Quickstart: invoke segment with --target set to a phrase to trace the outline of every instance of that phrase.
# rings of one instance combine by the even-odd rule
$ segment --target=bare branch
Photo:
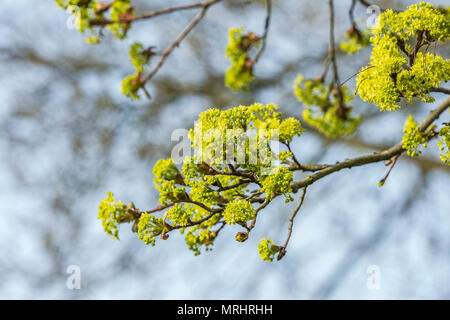
[[[449,95],[450,95],[450,89],[443,88],[437,87],[439,88],[431,88],[430,91],[432,92],[436,92],[443,93]]]
[[[270,200],[266,198],[265,198],[263,203],[256,209],[255,216],[248,227],[246,227],[247,231],[248,232],[249,232],[255,227],[256,221],[259,211],[260,211],[266,207],[270,202]]]
[[[91,26],[102,26],[111,24],[116,23],[129,23],[137,21],[149,19],[157,16],[162,15],[169,14],[174,12],[181,11],[198,8],[202,8],[211,4],[218,1],[212,0],[208,0],[210,1],[199,2],[191,4],[177,6],[156,10],[140,15],[136,16],[126,15],[122,17],[117,20],[99,19],[95,19],[90,22]]]
[[[261,38],[262,44],[261,42],[261,46],[256,54],[254,60],[253,58],[253,63],[255,63],[258,61],[266,46],[267,36],[269,28],[271,15],[271,9],[272,5],[271,4],[271,0],[265,0],[266,6],[266,16],[265,21],[264,32]]]
[[[278,255],[277,260],[281,260],[285,255],[286,253],[286,249],[292,234],[293,226],[295,217],[297,214],[303,203],[306,194],[307,186],[303,187],[303,191],[297,206],[289,219],[288,235],[284,245],[281,248]]]
[[[330,19],[329,42],[329,55],[332,66],[333,74],[333,80],[336,86],[340,85],[337,65],[336,58],[335,46],[334,29],[334,9],[333,0],[328,0],[329,8]]]
[[[353,26],[357,26],[356,25],[354,18],[354,11],[356,4],[356,0],[352,0],[352,1],[349,11],[349,15],[350,21]]]
[[[185,28],[171,44],[163,51],[160,59],[156,66],[153,69],[147,76],[143,78],[141,82],[141,86],[144,86],[146,82],[147,82],[157,73],[164,63],[167,58],[172,52],[176,47],[178,47],[185,37],[192,31],[199,21],[201,21],[209,7],[214,4],[222,0],[211,0],[205,2],[201,4],[202,9],[200,11],[191,21]]]

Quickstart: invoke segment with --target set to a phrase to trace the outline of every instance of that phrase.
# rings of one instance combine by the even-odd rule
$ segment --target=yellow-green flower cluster
[[[184,185],[183,179],[178,169],[171,158],[167,159],[162,159],[157,162],[153,168],[154,180],[155,187],[156,187],[160,194],[160,198],[159,200],[161,204],[167,204],[172,201],[182,200],[186,200],[186,193],[184,187],[177,187],[177,185]]]
[[[204,247],[206,251],[212,250],[211,246],[212,246],[217,235],[216,231],[212,230],[213,227],[219,223],[222,217],[221,214],[215,214],[209,219],[205,221],[198,225],[187,228],[187,231],[185,235],[185,241],[189,249],[194,252],[195,255],[199,255],[201,247]],[[204,218],[206,214],[204,210],[198,210],[193,208],[192,212],[196,212],[195,213],[194,219],[199,219]],[[183,228],[179,231],[184,235],[186,228]]]
[[[275,254],[279,252],[280,251],[280,247],[275,245],[274,244],[272,239],[268,239],[264,238],[261,241],[258,245],[259,252],[261,259],[268,262],[273,261]]]
[[[294,94],[300,102],[301,102],[306,106],[315,106],[319,107],[323,109],[328,108],[330,101],[329,102],[330,87],[324,85],[323,81],[315,79],[305,79],[303,75],[298,75],[295,81],[294,86]]]
[[[142,81],[141,82],[141,77],[139,73],[131,75],[130,75],[125,78],[122,82],[121,87],[121,91],[123,95],[127,96],[133,100],[135,101],[139,100],[140,97],[138,92],[141,87]]]
[[[196,156],[184,158],[181,170],[177,168],[173,159],[161,159],[153,166],[154,183],[159,193],[160,206],[151,211],[140,211],[132,205],[125,206],[120,202],[115,202],[112,194],[102,201],[99,212],[99,217],[103,222],[106,232],[116,238],[118,231],[117,227],[119,223],[134,222],[132,229],[145,244],[154,246],[157,238],[167,239],[171,231],[178,230],[184,235],[187,246],[197,255],[201,249],[210,250],[220,230],[228,224],[237,224],[243,226],[257,214],[253,203],[261,203],[260,199],[252,201],[254,197],[265,193],[268,201],[283,193],[290,200],[292,173],[287,166],[281,166],[269,171],[274,163],[238,163],[203,161]],[[211,109],[201,113],[190,135],[194,149],[202,151],[211,144],[226,149],[224,145],[214,140],[215,136],[206,133],[213,128],[227,137],[227,130],[240,129],[239,133],[230,140],[233,148],[244,146],[245,159],[250,158],[249,135],[252,131],[266,129],[278,130],[277,134],[268,131],[264,138],[271,139],[279,138],[283,142],[288,143],[292,141],[294,136],[299,136],[303,131],[299,121],[293,118],[282,119],[275,105],[256,104],[249,106],[241,106],[225,110]],[[278,159],[288,162],[287,159],[293,157],[292,153],[285,151],[279,155],[274,154],[272,160],[278,162]],[[259,145],[269,145],[269,140],[265,140],[257,135]],[[239,233],[237,241],[245,241],[249,234]],[[206,141],[200,139],[200,147],[198,146],[197,135],[206,134]],[[161,211],[162,218],[151,215],[157,211]],[[259,188],[251,191],[249,185]]]
[[[201,253],[200,249],[203,245],[206,251],[212,250],[210,246],[212,245],[217,235],[214,231],[207,230],[202,230],[196,227],[192,227],[187,233],[185,237],[186,243],[191,251],[193,251],[196,256]]]
[[[447,82],[450,78],[450,61],[436,55],[427,53],[425,54],[418,52],[414,64],[410,69],[401,71],[397,76],[397,88],[404,98],[406,98],[408,102],[411,102],[413,97],[419,98],[428,103],[434,102],[435,100],[429,93],[430,89],[434,87],[438,87],[441,82],[443,81]]]
[[[192,214],[191,210],[186,210],[183,206],[183,205],[177,203],[174,206],[167,210],[166,217],[170,220],[178,225],[182,226],[186,226],[190,223],[192,218]]]
[[[444,152],[440,156],[441,161],[446,164],[450,166],[450,126],[446,126],[439,130],[439,136],[441,137],[438,141],[438,146],[440,150]]]
[[[324,134],[329,137],[335,138],[353,133],[361,122],[361,117],[355,117],[347,119],[343,119],[335,115],[337,114],[338,105],[330,108],[327,112],[323,113],[322,111],[306,109],[302,112],[302,116],[305,121],[312,126],[315,127]]]
[[[341,50],[349,54],[354,54],[360,51],[361,49],[370,45],[370,35],[371,33],[369,29],[367,29],[361,32],[356,27],[352,25],[352,26],[345,34],[345,40],[340,43]]]
[[[358,93],[363,100],[374,103],[382,110],[395,110],[399,108],[398,102],[404,97],[409,101],[416,96],[425,102],[435,101],[429,93],[430,88],[438,86],[442,82],[446,82],[450,77],[450,61],[427,51],[435,41],[444,41],[449,37],[450,21],[446,16],[429,4],[423,2],[419,5],[411,5],[405,12],[396,13],[391,10],[387,10],[380,15],[377,26],[373,30],[374,35],[371,39],[373,49],[369,66],[361,69],[357,79],[357,85]],[[425,52],[419,52],[421,47],[425,47]],[[411,39],[415,39],[415,44],[410,45]]]
[[[141,216],[139,220],[138,227],[138,238],[143,241],[146,245],[150,244],[153,246],[155,245],[156,237],[160,236],[164,230],[164,225],[163,220],[152,215],[144,212]]]
[[[145,72],[146,66],[148,64],[150,57],[155,53],[152,51],[152,47],[145,49],[142,43],[136,42],[130,46],[129,54],[133,67],[134,65],[135,73],[126,77],[122,82],[121,89],[123,94],[127,96],[133,100],[139,100],[140,97],[138,93],[144,82],[141,75]]]
[[[282,142],[290,142],[296,136],[301,136],[303,129],[299,121],[293,118],[281,119],[281,114],[277,111],[277,106],[270,104],[265,106],[258,103],[248,106],[241,106],[222,111],[214,108],[208,110],[200,114],[199,118],[194,127],[190,132],[190,137],[193,142],[193,147],[197,153],[197,162],[206,161],[215,168],[219,170],[225,167],[224,163],[227,158],[227,151],[233,151],[245,146],[245,163],[240,163],[241,167],[252,171],[259,174],[263,168],[271,167],[271,163],[264,158],[261,151],[266,147],[269,160],[272,156],[270,148],[267,147],[268,140],[277,139]],[[251,158],[256,156],[250,147],[252,139],[249,133],[256,130],[257,145],[260,156],[252,164]],[[234,129],[234,137],[230,135],[230,129]],[[278,130],[278,137],[271,136]],[[217,154],[219,150],[223,150],[222,154]]]
[[[121,17],[125,15],[129,15],[134,16],[134,10],[131,5],[129,0],[114,0],[110,8],[110,21],[120,21]],[[107,28],[114,34],[116,38],[120,39],[124,39],[130,27],[130,23],[116,22],[108,25],[107,24]]]
[[[361,121],[361,117],[355,117],[351,115],[351,108],[346,106],[347,103],[351,102],[353,98],[348,92],[348,89],[345,85],[340,88],[342,96],[342,101],[335,89],[324,85],[323,81],[315,79],[306,79],[300,74],[295,81],[294,89],[294,93],[298,100],[305,106],[310,108],[305,108],[302,114],[303,119],[309,124],[314,127],[327,136],[335,138],[344,135],[352,133]]]
[[[229,41],[226,50],[226,57],[230,59],[232,65],[227,69],[225,77],[225,84],[227,86],[235,91],[242,90],[248,90],[248,85],[254,80],[253,73],[253,63],[249,55],[249,51],[253,48],[259,45],[260,38],[253,33],[243,34],[243,28],[230,28],[228,37]]]
[[[415,118],[410,114],[405,123],[403,131],[404,135],[402,141],[403,148],[407,151],[408,156],[413,157],[417,156],[422,152],[419,149],[420,145],[427,146],[426,143],[427,140],[424,134],[419,131],[418,123],[413,119]]]
[[[145,67],[148,61],[149,56],[148,51],[144,50],[144,45],[138,42],[134,42],[130,47],[129,54],[132,64],[137,72],[141,72],[141,73],[145,71]]]
[[[115,239],[119,239],[118,234],[118,226],[122,219],[127,216],[126,211],[126,206],[120,201],[115,202],[114,195],[110,192],[108,192],[107,197],[100,203],[98,215],[98,219],[102,220],[102,224],[105,232],[109,235]]]
[[[154,167],[153,171],[155,176],[154,182],[160,194],[160,202],[164,205],[170,205],[171,201],[177,203],[167,210],[165,217],[168,221],[173,222],[172,226],[181,227],[179,231],[185,235],[185,240],[190,250],[194,251],[196,255],[200,254],[200,248],[203,247],[208,251],[215,240],[216,234],[212,228],[220,222],[222,215],[219,213],[211,217],[211,212],[204,208],[192,203],[192,202],[199,203],[207,207],[214,208],[218,205],[236,198],[236,192],[241,191],[245,188],[246,184],[229,189],[220,192],[215,190],[218,186],[225,187],[235,184],[240,180],[236,177],[224,175],[210,176],[210,172],[204,165],[195,163],[193,158],[187,157],[184,162],[183,169],[179,172],[172,159],[163,159],[158,161]],[[210,218],[197,225],[189,226],[193,221],[198,221],[208,217]]]
[[[55,0],[56,4],[60,7],[66,10],[70,8],[75,17],[75,26],[81,34],[88,30],[90,34],[86,39],[89,44],[92,44],[100,42],[99,33],[94,30],[94,26],[104,26],[112,32],[117,39],[124,39],[130,26],[130,22],[116,22],[110,23],[113,21],[120,21],[121,18],[128,15],[132,17],[134,15],[134,11],[130,3],[130,0],[114,0],[110,3],[106,3],[101,1],[85,0]]]
[[[292,196],[288,193],[292,192],[290,185],[291,180],[292,182],[293,177],[293,173],[288,168],[284,166],[277,167],[279,168],[274,168],[271,173],[262,180],[262,187],[261,191],[265,193],[268,199],[273,199],[277,195],[281,195],[281,194],[285,195],[288,201],[292,201]]]
[[[241,199],[228,203],[225,209],[223,214],[224,220],[227,224],[243,224],[250,220],[254,218],[255,214],[255,210],[251,203],[245,200]]]
[[[281,160],[281,162],[285,162],[285,160],[289,158],[293,158],[293,154],[290,152],[286,151],[282,151],[278,156],[279,160]]]
[[[291,117],[284,120],[280,123],[279,130],[279,141],[283,142],[284,143],[288,143],[292,141],[294,136],[300,136],[304,131],[304,130],[301,126],[300,122],[296,119]]]

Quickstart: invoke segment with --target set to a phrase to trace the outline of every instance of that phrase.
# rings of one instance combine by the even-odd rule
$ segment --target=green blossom
[[[113,238],[118,240],[118,226],[122,219],[127,216],[126,211],[125,212],[126,206],[120,201],[116,202],[112,193],[108,191],[107,197],[100,203],[98,215],[98,219],[102,220],[102,224],[105,232]]]
[[[296,80],[294,86],[294,94],[301,103],[306,107],[302,113],[303,120],[327,136],[335,138],[354,132],[362,119],[351,115],[351,108],[345,105],[352,101],[353,97],[349,94],[347,86],[343,86],[339,89],[342,95],[342,101],[335,89],[332,89],[330,85],[324,85],[323,81],[319,79],[306,79],[300,74]]]
[[[243,200],[237,200],[227,204],[223,214],[224,219],[227,224],[241,224],[245,223],[249,220],[253,219],[255,215],[255,210],[250,202]]]
[[[434,101],[429,92],[432,87],[436,87],[441,83],[450,80],[450,61],[427,51],[431,44],[437,41],[444,41],[449,37],[450,20],[441,12],[429,4],[422,2],[418,5],[411,5],[405,12],[396,13],[391,10],[387,10],[380,15],[377,26],[373,30],[374,35],[371,39],[373,49],[369,66],[361,69],[357,79],[357,90],[362,100],[375,103],[382,110],[398,110],[401,98],[405,98],[409,103],[414,96],[428,103]],[[426,46],[425,52],[418,52],[422,46]],[[413,38],[416,43],[412,46],[408,45]]]
[[[252,67],[253,63],[248,53],[254,47],[259,45],[259,38],[251,32],[243,36],[243,28],[230,28],[228,37],[229,41],[226,50],[226,57],[230,59],[232,65],[227,69],[225,77],[225,84],[227,86],[235,91],[242,90],[248,90],[248,85],[254,80]]]
[[[275,254],[279,252],[280,251],[280,247],[275,245],[274,244],[272,239],[269,239],[263,238],[259,244],[258,243],[258,248],[261,259],[268,262],[273,261]]]
[[[131,5],[129,0],[114,0],[110,8],[110,21],[119,21],[122,17],[127,15],[134,16],[134,10]],[[107,25],[107,28],[114,34],[116,38],[120,39],[124,39],[130,27],[130,23],[126,22],[118,22],[112,23]]]
[[[277,195],[282,194],[286,196],[287,200],[292,200],[292,197],[288,193],[292,191],[290,184],[293,178],[293,173],[288,168],[284,166],[280,166],[280,167],[273,169],[271,173],[262,180],[262,191],[265,192],[268,199],[273,199]]]
[[[296,119],[291,117],[286,119],[282,121],[279,127],[279,140],[282,142],[287,143],[292,141],[294,136],[300,136],[304,131],[304,130],[301,126],[300,122]]]
[[[330,87],[324,85],[323,81],[310,79],[305,79],[303,75],[298,75],[295,81],[294,86],[294,94],[300,102],[301,102],[306,106],[317,106],[321,108],[325,108],[329,106],[330,103],[329,98]]]
[[[196,228],[191,228],[191,230],[186,234],[185,239],[186,243],[191,251],[193,251],[196,256],[200,254],[200,247],[204,246],[207,251],[212,249],[210,247],[213,243],[216,237],[216,233],[212,231],[208,230],[200,230]]]
[[[124,39],[130,27],[130,22],[123,22],[103,23],[107,21],[119,21],[124,17],[134,17],[134,10],[130,3],[130,0],[114,0],[110,3],[106,3],[102,1],[84,0],[55,0],[56,4],[63,9],[71,8],[75,17],[74,24],[81,34],[87,31],[91,34],[86,39],[89,44],[94,44],[99,43],[100,39],[99,37],[100,33],[93,28],[96,26],[103,27],[106,23],[106,28],[112,32],[117,39]]]
[[[427,146],[426,143],[427,140],[424,134],[419,131],[418,125],[411,114],[409,116],[405,123],[403,131],[404,135],[402,141],[403,148],[407,151],[408,156],[413,157],[417,156],[422,152],[419,149],[420,145]]]
[[[277,140],[284,142],[291,142],[295,136],[300,136],[303,130],[298,120],[291,118],[281,121],[281,114],[277,111],[277,106],[270,104],[265,106],[258,103],[248,106],[241,106],[222,111],[214,108],[202,112],[190,133],[190,139],[194,142],[192,146],[197,153],[196,162],[205,161],[218,170],[225,168],[224,159],[241,156],[240,166],[244,169],[248,169],[260,174],[262,170],[271,166],[272,152],[268,145],[268,141]],[[256,135],[252,138],[250,133],[255,131]],[[190,170],[196,168],[189,164]],[[239,149],[244,153],[239,155]],[[278,133],[278,137],[271,136]],[[193,174],[199,169],[194,169]],[[229,134],[233,130],[234,135]]]
[[[181,226],[185,226],[189,224],[191,220],[192,216],[191,212],[187,211],[181,204],[175,204],[174,206],[167,211],[166,216],[168,219]]]
[[[450,166],[450,126],[446,125],[445,127],[441,128],[439,132],[439,136],[441,137],[438,142],[438,146],[440,150],[444,152],[440,156],[441,161],[446,164]]]
[[[125,78],[122,82],[121,87],[122,94],[129,97],[130,98],[135,101],[140,99],[140,95],[139,97],[138,91],[141,87],[141,81],[140,74],[138,73],[136,74],[130,75]]]
[[[138,238],[143,241],[146,245],[151,244],[153,247],[155,244],[156,237],[161,235],[164,230],[164,225],[163,220],[145,212],[141,216],[139,220],[138,227]]]
[[[144,67],[147,62],[148,58],[144,53],[144,47],[141,43],[135,42],[130,46],[129,55],[131,59],[131,61],[136,70],[140,72],[144,72]]]
[[[258,147],[269,144],[270,139],[278,138],[285,143],[291,142],[295,136],[300,136],[303,131],[299,121],[293,118],[282,119],[275,105],[264,105],[256,103],[249,106],[240,106],[226,110],[210,109],[200,114],[199,118],[190,134],[192,145],[196,151],[203,151],[209,147],[223,147],[217,134],[207,134],[209,130],[214,129],[225,136],[228,129],[239,129],[236,136],[229,137],[233,147],[243,146],[246,162],[232,167],[240,173],[235,176],[226,162],[209,162],[201,161],[195,156],[185,158],[181,170],[177,167],[172,159],[161,159],[153,166],[154,184],[159,193],[159,201],[161,205],[156,211],[161,211],[162,217],[156,217],[147,212],[141,212],[132,206],[132,210],[120,203],[115,203],[112,195],[102,202],[102,216],[106,224],[105,231],[116,236],[118,223],[138,221],[132,228],[144,243],[154,245],[158,236],[166,240],[170,231],[177,230],[184,235],[187,246],[198,256],[202,249],[210,250],[219,231],[227,224],[236,224],[243,225],[255,217],[256,211],[251,202],[242,198],[252,196],[248,184],[261,185],[260,192],[265,192],[270,200],[281,193],[290,199],[292,172],[286,167],[279,167],[272,170],[269,175],[263,173],[263,169],[270,169],[272,164],[260,161],[253,163],[247,162],[251,155],[249,132],[267,130],[266,136],[258,133],[254,137],[258,138]],[[273,156],[273,160],[280,159],[286,160],[294,155],[285,151]],[[245,241],[246,236],[242,233],[235,237],[239,241]],[[196,138],[198,134],[207,136],[199,144]],[[269,148],[269,158],[273,155]],[[277,134],[269,130],[278,130]]]
[[[356,27],[352,26],[345,34],[345,40],[340,43],[341,50],[349,54],[354,54],[360,51],[361,49],[370,45],[370,35],[371,33],[369,29],[364,30],[363,32],[359,31]]]

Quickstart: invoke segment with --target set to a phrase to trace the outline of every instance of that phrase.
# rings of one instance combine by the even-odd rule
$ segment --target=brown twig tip
[[[400,154],[397,154],[390,159],[385,162],[385,165],[390,165],[390,166],[385,176],[378,182],[378,186],[380,187],[383,186],[390,174],[390,173],[392,170],[396,163],[398,158],[399,158]]]

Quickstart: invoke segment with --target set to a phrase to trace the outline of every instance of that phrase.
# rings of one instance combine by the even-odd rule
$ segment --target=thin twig
[[[336,59],[335,48],[334,27],[334,11],[333,0],[328,0],[329,7],[330,21],[329,25],[330,29],[329,30],[329,50],[330,60],[332,65],[333,75],[333,81],[337,87],[338,85],[339,87],[339,78],[337,64]]]
[[[169,14],[174,12],[192,9],[201,8],[212,3],[216,1],[210,0],[208,1],[201,2],[190,4],[177,6],[156,10],[140,15],[136,16],[126,15],[122,17],[117,20],[97,19],[92,20],[91,23],[92,26],[102,26],[115,23],[129,23],[137,21],[149,19],[157,16],[162,15]]]
[[[289,219],[288,235],[284,245],[281,247],[279,253],[277,257],[277,260],[281,260],[285,255],[287,246],[291,237],[293,228],[294,220],[297,214],[303,203],[306,194],[307,186],[305,186],[304,188],[303,186],[303,191],[297,206]]]
[[[378,186],[383,186],[390,174],[390,173],[395,165],[397,161],[397,160],[400,156],[400,154],[397,154],[389,160],[388,165],[390,162],[390,166],[385,176],[378,182]]]
[[[220,192],[225,191],[236,188],[242,185],[247,184],[251,182],[253,182],[249,179],[241,179],[240,181],[232,185],[218,188],[216,191]]]
[[[376,67],[374,66],[368,66],[368,67],[361,70],[344,80],[340,85],[342,87],[343,85],[354,77],[361,73],[362,72],[363,72],[371,68]]]
[[[329,40],[329,54],[332,67],[333,75],[333,82],[336,89],[337,96],[339,100],[338,108],[342,115],[345,115],[344,97],[340,83],[336,58],[336,56],[334,30],[335,19],[334,8],[333,0],[328,0],[329,8],[330,21]]]
[[[288,161],[284,161],[290,165],[289,169],[292,171],[302,170],[303,171],[312,171],[310,172],[318,171],[324,169],[330,165],[312,164],[314,165],[302,164],[297,160],[297,159],[292,151],[289,143],[284,144],[287,146],[288,150],[292,155],[294,162]]]
[[[299,161],[298,161],[296,157],[292,151],[290,145],[290,143],[285,143],[286,147],[287,145],[288,151],[292,154],[292,158],[297,166],[300,168],[302,166]]]
[[[352,0],[352,1],[349,11],[349,18],[352,25],[352,26],[356,26],[356,24],[354,18],[354,12],[356,4],[356,0]]]
[[[144,86],[146,82],[147,82],[157,73],[164,63],[167,58],[172,52],[175,48],[179,46],[182,41],[198,23],[204,16],[209,7],[214,4],[222,0],[209,0],[211,1],[204,2],[201,7],[203,8],[200,11],[177,37],[162,53],[159,61],[157,64],[149,74],[141,80],[141,86]]]
[[[266,207],[270,202],[271,201],[267,198],[266,197],[264,201],[255,211],[255,216],[252,220],[249,226],[247,228],[246,226],[247,232],[249,232],[255,227],[256,221],[259,211],[260,211]]]
[[[253,58],[253,63],[255,63],[258,61],[266,46],[267,37],[270,24],[271,12],[272,5],[271,4],[271,0],[265,0],[266,8],[266,14],[264,30],[263,34],[261,38],[261,46],[256,54],[254,60]]]

